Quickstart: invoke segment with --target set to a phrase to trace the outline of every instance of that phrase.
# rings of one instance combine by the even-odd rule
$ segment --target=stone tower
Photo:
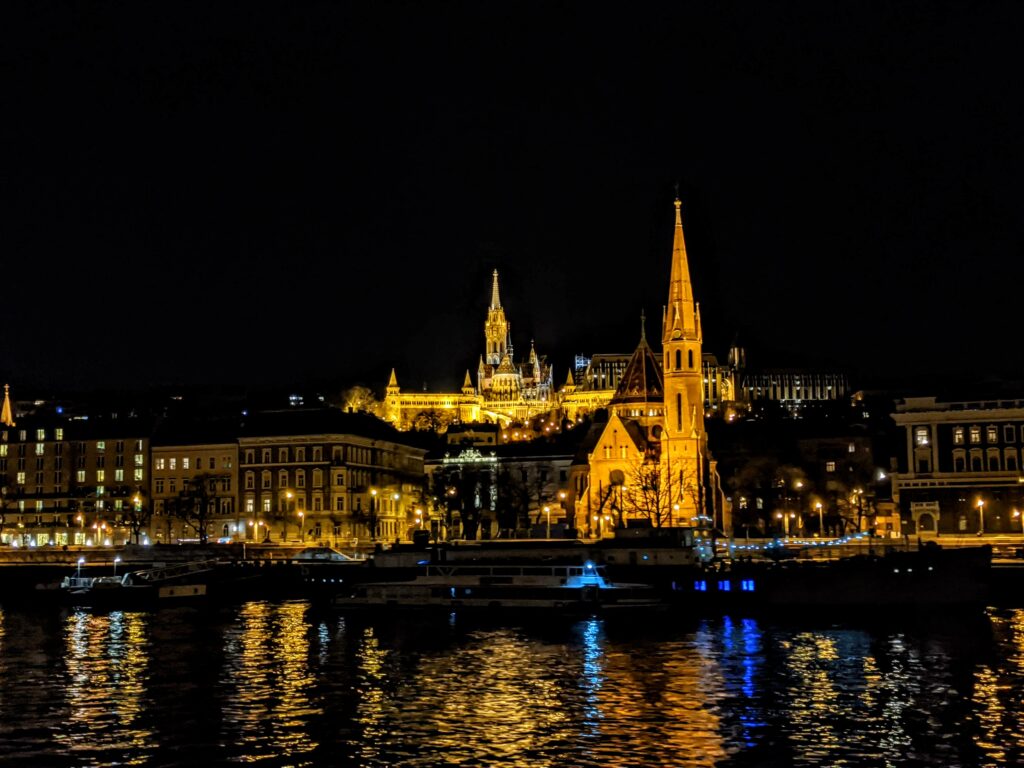
[[[506,353],[512,354],[508,343],[510,336],[510,325],[507,320],[500,301],[498,277],[498,272],[496,268],[493,273],[492,295],[485,327],[485,335],[486,345],[485,362],[490,365],[499,365]]]
[[[702,336],[699,306],[694,300],[681,219],[681,204],[678,197],[675,201],[675,227],[670,276],[668,302],[663,312],[663,333],[664,429],[662,435],[661,458],[677,481],[681,494],[679,504],[684,512],[696,516],[703,505],[703,479],[706,456],[706,437],[704,428],[701,354]]]

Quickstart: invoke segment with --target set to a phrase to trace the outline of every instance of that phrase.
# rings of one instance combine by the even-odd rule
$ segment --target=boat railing
[[[212,571],[221,561],[217,560],[202,560],[189,562],[176,565],[149,569],[131,572],[132,582],[155,583],[167,581],[185,576]]]

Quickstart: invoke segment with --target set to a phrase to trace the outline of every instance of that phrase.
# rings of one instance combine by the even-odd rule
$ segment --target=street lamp
[[[977,502],[977,506],[979,511],[979,526],[978,535],[980,536],[984,534],[984,507],[985,503],[983,499],[979,498]]]
[[[543,510],[546,516],[546,538],[550,540],[550,506],[544,504]]]
[[[371,542],[376,540],[377,525],[376,506],[377,489],[371,489],[370,512],[369,520],[370,522],[370,526]]]
[[[300,510],[297,514],[300,520],[300,541],[304,543],[304,512]]]
[[[117,564],[122,561],[120,556],[115,556],[114,560],[113,561],[113,575],[116,577]]]
[[[823,506],[821,502],[816,502],[815,507],[818,513],[819,519],[819,537],[824,538],[823,515]]]
[[[1012,517],[1020,521],[1021,523],[1022,534],[1024,534],[1024,518],[1021,517],[1021,512],[1017,509],[1012,509]]]

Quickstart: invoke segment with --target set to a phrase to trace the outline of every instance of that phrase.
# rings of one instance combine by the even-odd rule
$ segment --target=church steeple
[[[0,423],[13,428],[15,425],[11,403],[9,395],[9,384],[4,384],[4,397],[2,407],[0,410]]]
[[[462,388],[462,393],[465,395],[475,395],[475,389],[473,385],[469,370],[467,369],[465,376],[464,381]]]
[[[485,323],[486,361],[488,365],[499,365],[506,352],[511,354],[510,325],[506,319],[500,300],[498,281],[498,273],[495,268],[493,275],[491,302],[488,311],[487,319]]]
[[[663,324],[663,342],[681,338],[700,339],[692,286],[689,273],[687,255],[681,219],[681,202],[678,197],[674,200],[675,212],[675,226],[668,298]]]
[[[501,305],[499,291],[498,271],[496,268],[493,272],[492,294],[490,308],[492,310],[500,309]]]

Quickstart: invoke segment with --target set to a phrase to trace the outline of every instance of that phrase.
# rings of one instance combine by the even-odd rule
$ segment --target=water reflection
[[[141,613],[114,612],[99,616],[80,610],[67,617],[64,634],[64,659],[66,675],[63,689],[67,707],[67,723],[54,736],[62,747],[76,753],[87,754],[87,765],[105,764],[109,753],[126,755],[125,764],[136,765],[145,763],[149,752],[155,746],[152,731],[144,722],[149,640],[147,634],[148,615]]]
[[[436,621],[386,621],[316,611],[304,603],[251,603],[213,611],[40,615],[0,612],[0,759],[43,765],[184,765],[256,762],[272,766],[403,766],[468,765],[542,767],[629,765],[644,766],[1014,765],[1024,762],[1020,704],[1024,691],[1024,611],[1004,612],[979,625],[938,628],[781,625],[765,621],[727,617],[663,627],[598,619],[519,626],[483,625],[443,616]]]
[[[310,752],[317,747],[307,728],[310,719],[322,715],[322,709],[311,700],[310,692],[315,682],[309,664],[311,627],[306,618],[307,605],[303,603],[272,604],[264,602],[251,602],[240,607],[236,622],[225,630],[225,663],[222,681],[223,697],[222,705],[224,738],[238,745],[246,760],[257,760],[272,756],[291,756]]]

